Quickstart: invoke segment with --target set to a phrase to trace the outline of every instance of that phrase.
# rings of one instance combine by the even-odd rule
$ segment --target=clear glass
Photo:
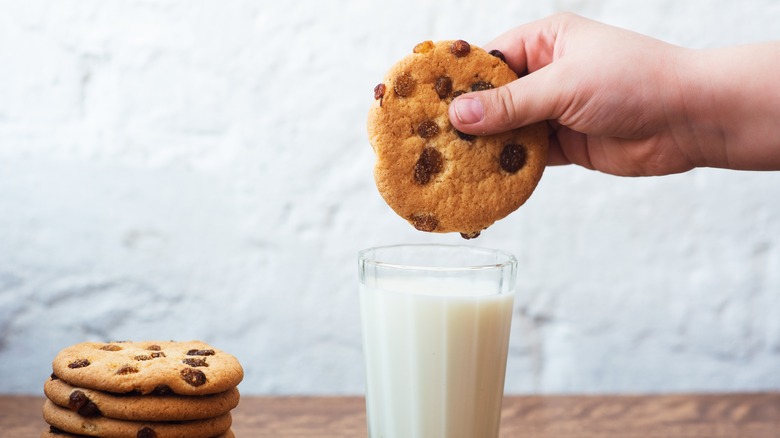
[[[360,302],[366,377],[366,405],[369,438],[498,438],[510,328],[516,278],[516,259],[510,254],[500,251],[464,246],[432,245],[398,245],[367,249],[359,253]]]

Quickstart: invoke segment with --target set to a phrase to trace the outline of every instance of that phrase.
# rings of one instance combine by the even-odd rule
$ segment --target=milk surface
[[[362,310],[363,343],[366,368],[367,413],[370,438],[495,438],[498,432],[514,293],[496,294],[495,282],[467,282],[462,279],[415,279],[399,277],[381,280],[377,288],[361,285],[360,295]]]

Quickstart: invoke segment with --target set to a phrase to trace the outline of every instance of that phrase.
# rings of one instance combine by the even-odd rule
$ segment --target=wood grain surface
[[[780,393],[760,393],[756,394],[694,394],[626,396],[509,396],[505,398],[502,420],[501,437],[580,438],[780,438]],[[234,411],[234,431],[239,438],[271,437],[278,438],[341,438],[366,437],[364,402],[360,397],[245,397]],[[0,396],[0,435],[4,438],[37,438],[47,426],[40,415],[43,398],[26,396]]]

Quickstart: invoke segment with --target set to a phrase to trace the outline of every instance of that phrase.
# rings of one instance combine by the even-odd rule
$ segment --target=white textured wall
[[[373,87],[391,64],[424,39],[462,38],[479,45],[516,24],[566,9],[689,47],[709,47],[780,38],[780,3],[772,0],[733,1],[661,0],[639,2],[584,0],[532,1],[300,1],[0,0],[0,392],[38,393],[50,371],[50,360],[62,346],[86,340],[201,338],[238,355],[247,370],[243,393],[358,393],[364,390],[354,255],[362,247],[403,242],[461,243],[459,236],[419,234],[390,211],[374,189],[371,173],[373,158],[363,126]],[[507,383],[509,392],[559,392],[780,389],[780,174],[701,170],[666,178],[624,179],[568,167],[549,169],[531,200],[518,212],[489,229],[474,244],[510,250],[520,258],[520,291],[516,300]]]

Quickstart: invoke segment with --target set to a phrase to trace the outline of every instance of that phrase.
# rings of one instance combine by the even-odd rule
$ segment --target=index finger
[[[498,50],[503,53],[507,63],[518,75],[534,72],[551,63],[555,57],[557,39],[561,28],[567,20],[571,20],[575,17],[571,14],[560,14],[521,25],[500,35],[484,46],[486,50]]]

